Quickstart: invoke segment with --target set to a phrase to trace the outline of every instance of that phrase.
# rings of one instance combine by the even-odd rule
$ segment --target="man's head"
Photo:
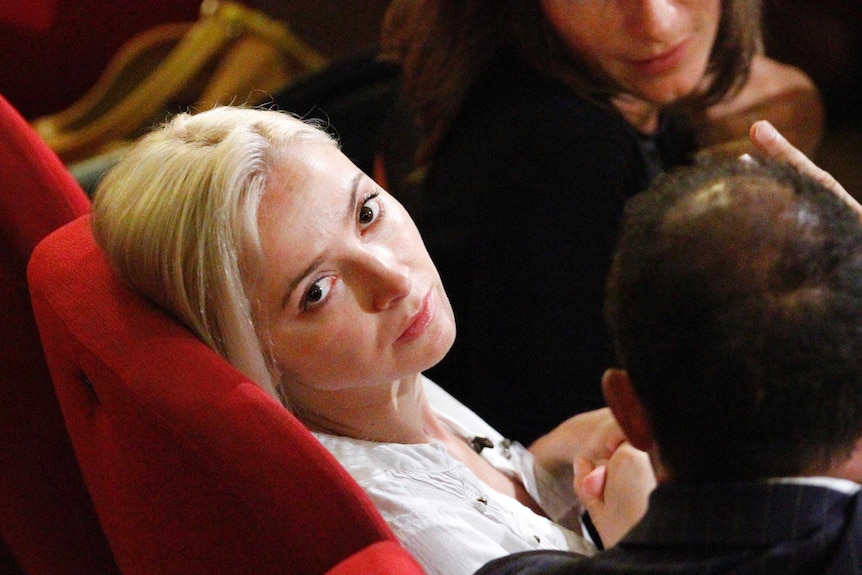
[[[650,190],[634,198],[627,207],[623,230],[608,283],[607,316],[621,365],[628,373],[637,408],[643,408],[640,430],[624,420],[634,412],[631,406],[620,408],[618,377],[605,378],[607,398],[627,430],[656,443],[662,468],[672,479],[684,481],[739,480],[826,472],[848,458],[862,432],[862,226],[857,215],[831,192],[791,170],[771,163],[752,164],[739,161],[686,168],[660,178]]]

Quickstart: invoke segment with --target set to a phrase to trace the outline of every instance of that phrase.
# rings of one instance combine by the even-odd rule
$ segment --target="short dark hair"
[[[652,188],[629,201],[608,284],[606,315],[621,365],[626,369],[650,419],[663,462],[677,481],[745,480],[821,472],[848,457],[862,431],[862,223],[850,207],[818,183],[783,166],[763,160],[754,164],[732,161],[682,168],[657,179]]]

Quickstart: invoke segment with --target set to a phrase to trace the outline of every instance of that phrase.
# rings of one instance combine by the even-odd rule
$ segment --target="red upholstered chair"
[[[74,454],[54,392],[33,317],[26,280],[26,266],[34,246],[50,232],[87,212],[90,204],[83,192],[55,155],[5,99],[0,95],[0,540],[0,572],[36,574],[109,574],[117,572],[111,553],[103,536]]]
[[[151,303],[120,283],[95,243],[86,216],[55,232],[38,246],[30,262],[29,279],[35,314],[63,413],[101,523],[120,569],[127,575],[178,574],[331,574],[421,574],[420,568],[399,544],[363,492],[312,435],[285,409]]]

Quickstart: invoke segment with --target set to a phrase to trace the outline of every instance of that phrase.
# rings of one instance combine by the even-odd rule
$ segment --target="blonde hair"
[[[125,158],[106,175],[95,193],[92,217],[93,234],[122,280],[174,315],[206,344],[265,390],[281,401],[277,376],[261,331],[256,329],[249,290],[263,261],[256,218],[261,198],[266,192],[274,169],[290,146],[300,142],[324,142],[337,145],[326,132],[289,114],[270,110],[219,107],[202,113],[178,115],[139,140]]]

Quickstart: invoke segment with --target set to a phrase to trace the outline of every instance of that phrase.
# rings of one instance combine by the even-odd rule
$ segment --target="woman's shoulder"
[[[766,119],[773,123],[786,138],[808,155],[816,153],[821,142],[825,125],[825,113],[820,93],[811,78],[800,69],[759,54],[752,62],[751,72],[747,81],[738,92],[706,110],[698,134],[701,147],[721,150],[730,145],[742,146],[748,152],[748,133],[752,122],[761,119]]]

